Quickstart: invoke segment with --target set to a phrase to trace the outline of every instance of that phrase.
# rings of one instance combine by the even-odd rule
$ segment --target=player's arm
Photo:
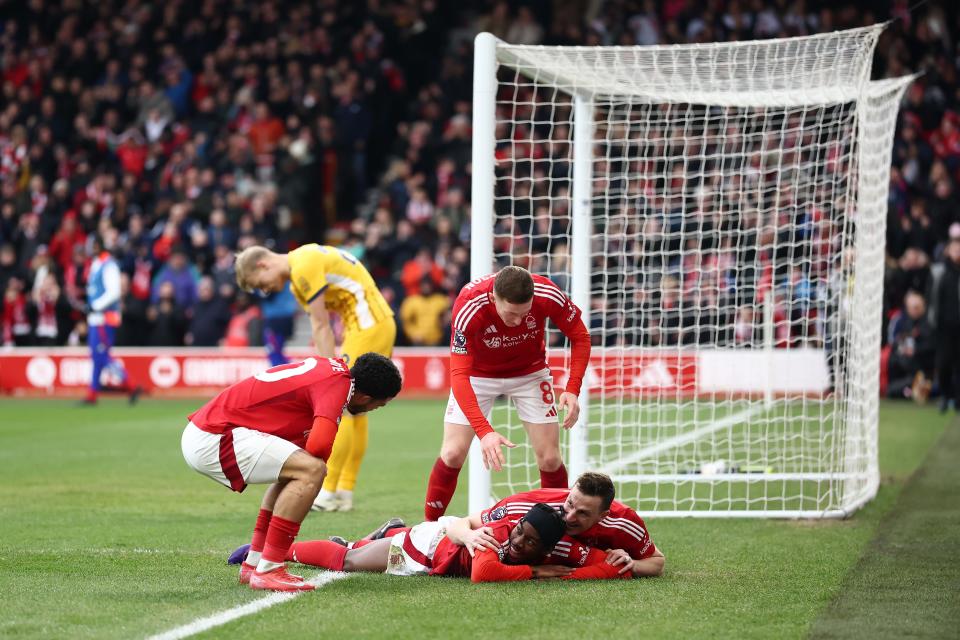
[[[102,278],[104,286],[104,291],[100,296],[95,299],[90,301],[90,309],[95,312],[99,312],[111,305],[119,301],[121,293],[121,279],[119,267],[114,262],[109,262],[102,267]]]
[[[336,356],[336,350],[335,337],[323,295],[319,294],[309,303],[308,310],[311,324],[311,328],[316,350],[320,356],[332,358]]]
[[[495,551],[484,549],[477,552],[473,560],[471,570],[471,581],[477,583],[527,580],[537,578],[549,578],[562,577],[574,572],[573,568],[556,565],[542,565],[538,566],[520,565],[507,565],[500,562],[498,555]]]
[[[305,450],[313,456],[321,459],[325,461],[329,458],[338,429],[337,423],[325,416],[316,416],[306,442]]]
[[[480,440],[483,461],[486,468],[500,471],[505,463],[505,459],[501,446],[515,447],[513,443],[495,431],[481,410],[470,380],[470,376],[473,366],[472,345],[468,345],[468,340],[465,327],[464,331],[455,330],[452,338],[450,366],[451,382],[451,390],[456,401]]]
[[[485,548],[494,551],[498,548],[498,543],[492,534],[492,530],[482,524],[479,513],[471,516],[455,519],[446,526],[446,536],[451,542],[465,547],[471,556],[475,556],[477,551]]]
[[[563,578],[573,580],[620,579],[624,579],[632,577],[629,572],[621,572],[618,567],[607,562],[608,554],[597,549],[592,548],[588,548],[587,556],[582,566],[577,567],[573,572]]]
[[[591,342],[589,333],[582,320],[582,312],[556,285],[546,279],[537,278],[535,287],[547,301],[548,315],[553,322],[571,342],[571,359],[569,375],[565,390],[560,395],[558,401],[558,409],[564,412],[563,428],[569,429],[577,422],[580,410],[578,397],[591,353]]]
[[[626,550],[614,549],[607,552],[605,563],[616,568],[617,572],[625,576],[630,575],[634,577],[654,577],[662,575],[665,564],[665,557],[660,550],[653,546],[653,552],[642,558],[632,558]]]

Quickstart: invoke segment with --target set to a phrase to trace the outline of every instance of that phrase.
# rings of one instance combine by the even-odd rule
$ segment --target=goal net
[[[883,25],[803,38],[704,45],[648,47],[515,47],[481,33],[475,50],[472,269],[474,278],[511,263],[550,277],[582,308],[594,344],[578,424],[561,438],[571,481],[584,470],[603,470],[615,479],[619,497],[642,513],[673,516],[823,517],[847,515],[874,496],[878,485],[877,440],[880,327],[887,186],[892,140],[900,97],[911,78],[870,82],[872,52]],[[471,510],[506,494],[540,487],[536,461],[514,409],[501,400],[494,409],[492,425],[521,446],[508,452],[508,468],[491,476],[471,457]],[[569,362],[565,338],[553,329],[548,335],[550,361],[560,387]]]

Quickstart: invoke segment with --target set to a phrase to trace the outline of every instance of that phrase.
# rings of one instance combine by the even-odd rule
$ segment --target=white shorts
[[[240,427],[222,435],[205,432],[190,421],[184,431],[181,440],[182,453],[188,465],[196,471],[215,480],[234,491],[242,492],[248,484],[269,484],[277,481],[283,465],[292,454],[300,449],[297,445],[273,435]]]
[[[515,406],[522,422],[541,424],[555,423],[559,420],[554,402],[553,379],[549,369],[542,370],[525,376],[502,379],[470,376],[470,381],[477,398],[479,406],[484,415],[489,419],[496,397],[503,396],[509,398]],[[451,391],[445,414],[445,421],[453,424],[470,425],[469,421],[464,414]]]
[[[443,516],[437,521],[430,521],[421,523],[415,526],[408,532],[399,532],[392,537],[388,557],[387,567],[385,573],[398,576],[426,575],[430,572],[434,555],[438,544],[445,535],[448,524],[458,518],[450,516]]]

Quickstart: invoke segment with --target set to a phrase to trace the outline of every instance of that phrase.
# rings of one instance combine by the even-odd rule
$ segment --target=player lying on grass
[[[536,578],[593,579],[627,577],[608,558],[608,554],[574,542],[564,555],[550,555],[564,534],[564,524],[555,509],[543,504],[535,504],[517,521],[501,521],[489,526],[489,539],[496,542],[488,547],[482,546],[472,550],[455,543],[446,536],[447,527],[460,519],[448,516],[436,521],[427,521],[410,528],[388,526],[392,521],[367,538],[346,545],[332,541],[308,541],[293,543],[287,556],[288,560],[337,571],[358,572],[383,572],[393,575],[422,575],[468,577],[474,582],[491,582],[525,580]],[[231,556],[231,561],[237,562],[242,556],[242,547]]]
[[[356,414],[381,408],[401,391],[401,375],[390,359],[372,352],[358,357],[352,369],[339,359],[314,357],[269,369],[231,386],[190,416],[181,443],[184,457],[190,467],[239,493],[249,484],[270,484],[263,498],[254,529],[250,553],[240,571],[240,583],[249,583],[251,588],[285,591],[309,590],[315,588],[285,570],[286,554],[320,489],[343,410]]]
[[[446,533],[451,540],[471,550],[483,548],[495,549],[499,543],[491,528],[499,522],[518,522],[534,504],[543,503],[557,510],[565,523],[567,537],[559,543],[553,555],[560,555],[567,552],[566,545],[570,539],[591,547],[609,551],[613,560],[625,574],[628,570],[633,577],[659,576],[663,572],[665,557],[655,546],[643,520],[634,510],[621,502],[614,500],[615,488],[610,477],[602,473],[588,472],[580,475],[571,489],[544,489],[516,494],[505,498],[489,508],[453,523]]]

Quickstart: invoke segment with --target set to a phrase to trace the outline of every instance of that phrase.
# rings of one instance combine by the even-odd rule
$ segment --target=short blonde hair
[[[250,279],[259,268],[258,263],[268,257],[272,252],[268,249],[262,246],[255,245],[247,248],[235,255],[235,274],[238,287],[242,290],[250,293],[254,287],[250,283]]]

